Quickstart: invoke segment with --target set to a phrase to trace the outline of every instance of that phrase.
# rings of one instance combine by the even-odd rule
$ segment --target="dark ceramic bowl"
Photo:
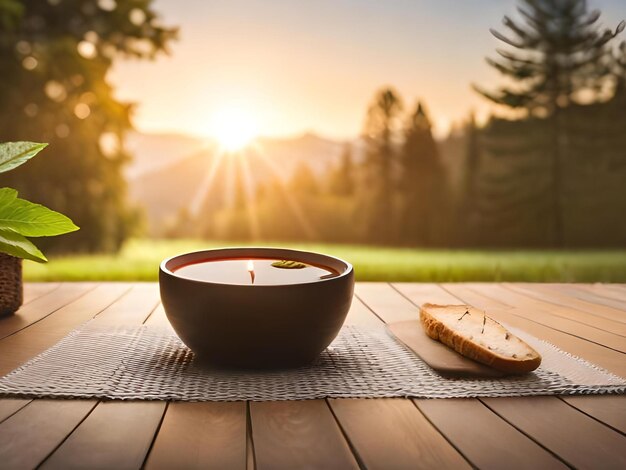
[[[272,368],[295,367],[312,362],[334,339],[342,326],[351,304],[354,286],[354,271],[350,264],[337,258],[321,254],[287,249],[263,248],[226,248],[182,254],[165,260],[160,265],[159,281],[161,297],[168,319],[181,339],[197,356],[198,360],[219,366],[245,368]],[[175,270],[184,265],[205,260],[229,258],[230,257],[257,257],[295,260],[310,264],[327,266],[339,272],[339,276],[323,280],[287,285],[238,285],[187,279],[176,275]]]

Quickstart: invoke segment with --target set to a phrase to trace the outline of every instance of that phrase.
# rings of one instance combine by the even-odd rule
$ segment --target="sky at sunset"
[[[255,0],[208,1],[204,0],[157,0],[153,3],[166,24],[180,26],[180,40],[171,47],[172,54],[147,63],[130,60],[118,63],[109,77],[120,99],[138,103],[134,122],[140,131],[175,132],[212,136],[224,115],[245,120],[246,131],[268,136],[288,136],[310,131],[332,138],[343,139],[357,136],[361,130],[367,106],[376,90],[384,85],[393,85],[404,99],[406,108],[413,108],[417,99],[425,100],[439,135],[445,134],[451,123],[465,118],[471,108],[481,115],[488,113],[487,103],[470,89],[471,82],[486,86],[497,82],[497,77],[483,61],[500,44],[489,34],[488,27],[499,27],[503,14],[514,14],[515,0]],[[613,27],[626,16],[626,0],[592,0],[589,7],[602,9],[602,24]]]

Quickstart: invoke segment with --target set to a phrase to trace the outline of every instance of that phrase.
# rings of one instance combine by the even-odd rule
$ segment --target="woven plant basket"
[[[15,313],[22,304],[23,300],[22,265],[22,259],[2,253],[0,253],[0,316],[9,315]]]

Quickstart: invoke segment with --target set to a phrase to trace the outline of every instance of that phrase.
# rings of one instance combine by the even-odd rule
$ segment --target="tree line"
[[[516,17],[503,17],[505,32],[491,31],[503,44],[487,63],[502,75],[504,85],[495,90],[475,89],[502,110],[480,127],[470,114],[461,129],[442,142],[434,140],[426,102],[406,104],[394,87],[385,87],[374,94],[366,113],[362,135],[357,144],[347,144],[336,164],[320,175],[302,163],[288,180],[274,179],[255,186],[251,195],[242,158],[234,156],[233,197],[226,199],[224,177],[220,174],[199,215],[183,211],[168,229],[169,236],[200,236],[227,239],[305,240],[386,245],[436,247],[626,247],[626,44],[617,44],[624,22],[611,29],[600,26],[600,12],[588,9],[586,0],[519,0]],[[122,144],[131,124],[132,105],[116,100],[105,76],[116,56],[132,56],[148,59],[164,51],[177,34],[174,28],[163,27],[149,0],[116,3],[113,9],[103,9],[98,2],[71,0],[61,2],[4,0],[0,5],[0,140],[38,140],[52,142],[47,157],[2,177],[0,184],[14,186],[25,196],[68,214],[83,230],[53,242],[58,249],[88,251],[116,251],[139,225],[140,210],[129,206],[121,170],[130,157]]]
[[[615,40],[625,28],[622,21],[613,30],[599,26],[600,12],[588,9],[583,0],[522,0],[518,8],[519,19],[502,18],[507,34],[491,31],[506,47],[497,49],[498,59],[487,58],[487,63],[505,77],[507,84],[492,92],[476,86],[476,91],[509,112],[507,117],[492,116],[484,126],[479,127],[470,115],[460,135],[455,137],[465,149],[452,160],[443,160],[440,145],[432,136],[430,120],[423,101],[407,110],[400,95],[389,86],[376,93],[368,109],[362,139],[366,147],[361,161],[354,162],[348,145],[338,165],[319,179],[305,166],[295,173],[287,186],[317,231],[313,239],[404,246],[445,247],[591,247],[626,246],[626,44],[615,45]],[[290,215],[289,207],[278,189],[271,198],[266,192],[254,203],[263,215],[263,235],[271,239],[307,239],[307,234]],[[454,181],[451,175],[454,165],[461,168],[462,179]],[[229,237],[228,223],[219,235]],[[234,226],[246,220],[232,216]]]
[[[152,5],[152,0],[138,0],[119,2],[99,2],[95,0],[66,0],[62,1],[34,0],[2,0],[0,4],[0,141],[37,141],[50,143],[45,155],[0,178],[0,186],[15,187],[23,197],[49,206],[71,217],[82,229],[61,239],[43,239],[42,246],[46,249],[93,252],[117,251],[128,237],[136,233],[141,218],[140,209],[129,204],[127,198],[127,187],[122,170],[132,157],[124,147],[125,136],[132,127],[131,121],[133,105],[116,99],[106,77],[115,59],[125,57],[147,60],[167,51],[168,46],[176,37],[177,29],[164,26]]]

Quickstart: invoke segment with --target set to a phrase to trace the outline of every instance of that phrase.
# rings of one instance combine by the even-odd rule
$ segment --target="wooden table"
[[[338,468],[567,468],[626,468],[626,395],[598,396],[426,400],[418,399],[341,399],[271,402],[188,403],[172,402],[24,399],[0,399],[0,468],[140,468],[257,468],[261,469]],[[510,284],[407,284],[359,283],[348,322],[354,324],[376,324],[417,318],[417,305],[427,301],[438,303],[467,303],[487,310],[489,314],[626,378],[626,285]],[[98,283],[27,284],[24,305],[16,315],[0,320],[0,374],[5,374],[57,342],[76,326],[92,318],[104,324],[166,324],[156,284]]]

